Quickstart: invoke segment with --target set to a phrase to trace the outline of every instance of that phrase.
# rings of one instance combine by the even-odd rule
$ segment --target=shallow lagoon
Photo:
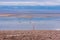
[[[0,30],[32,30],[33,29],[33,25],[34,25],[36,30],[56,30],[60,29],[60,17],[56,17],[44,18],[30,18],[32,19],[28,18],[23,18],[11,17],[0,17]]]

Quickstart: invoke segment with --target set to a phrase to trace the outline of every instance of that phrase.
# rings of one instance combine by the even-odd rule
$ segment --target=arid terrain
[[[22,30],[17,30],[11,31],[13,30],[8,31],[4,31],[0,30],[0,40],[60,40],[60,31],[58,30],[28,30],[30,31],[24,30],[26,31]]]
[[[41,18],[39,17],[43,18],[54,17],[60,17],[60,14],[56,13],[58,14],[0,14],[0,17],[14,17],[25,18],[31,18],[36,17]]]

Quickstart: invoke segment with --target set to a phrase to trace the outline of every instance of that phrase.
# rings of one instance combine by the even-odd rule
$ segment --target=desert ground
[[[0,40],[60,40],[60,31],[58,30],[27,30],[29,31],[25,30],[11,30],[7,31],[7,30],[4,31],[0,30]]]
[[[32,18],[36,17],[41,18],[39,17],[43,18],[54,17],[60,17],[60,14],[56,13],[58,14],[0,14],[0,17],[14,17],[25,18]]]

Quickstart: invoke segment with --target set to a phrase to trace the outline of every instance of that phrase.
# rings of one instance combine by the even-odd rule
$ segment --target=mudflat
[[[60,31],[58,30],[27,30],[29,31],[25,30],[26,31],[22,30],[13,30],[15,31],[11,30],[7,31],[8,30],[4,31],[0,30],[0,40],[60,40]]]

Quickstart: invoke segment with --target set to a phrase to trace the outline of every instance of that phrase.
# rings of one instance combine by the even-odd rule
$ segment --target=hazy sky
[[[0,5],[7,5],[5,4],[10,5],[8,4],[13,5],[35,5],[46,6],[46,5],[49,6],[53,6],[60,5],[60,0],[0,0]]]

